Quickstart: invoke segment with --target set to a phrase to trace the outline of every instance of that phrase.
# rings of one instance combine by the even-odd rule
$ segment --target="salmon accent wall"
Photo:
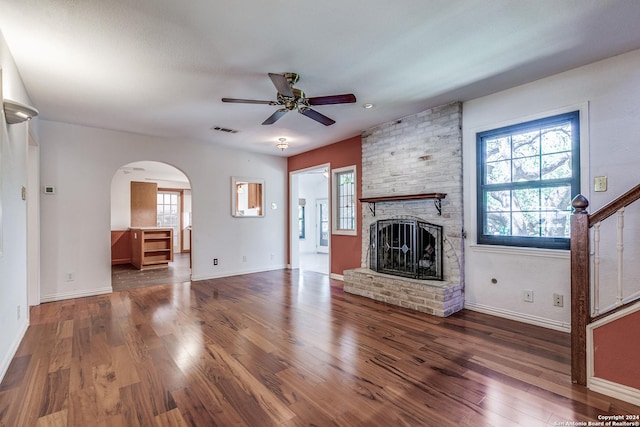
[[[288,169],[289,173],[329,163],[332,169],[356,165],[357,171],[356,178],[357,199],[361,198],[362,142],[361,136],[357,136],[339,142],[297,155],[288,158]],[[360,222],[362,217],[362,204],[357,202],[356,216],[358,219],[357,236],[349,236],[332,234],[330,242],[331,268],[331,274],[342,275],[345,269],[360,268],[361,256],[361,243],[362,239]],[[288,243],[288,262],[290,263],[290,247]],[[289,234],[286,242],[290,241]]]
[[[593,330],[594,356],[594,371],[595,377],[610,381],[640,390],[640,310],[624,317],[598,327]]]

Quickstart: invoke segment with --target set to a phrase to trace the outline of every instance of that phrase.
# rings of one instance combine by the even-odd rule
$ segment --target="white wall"
[[[17,348],[28,326],[27,271],[27,202],[21,199],[21,188],[28,185],[28,137],[29,127],[34,128],[35,121],[7,126],[4,115],[4,110],[0,109],[0,253],[0,336],[0,379],[4,375]],[[31,104],[4,39],[0,33],[0,100],[6,98],[30,105]],[[28,188],[30,192],[38,189]]]
[[[29,306],[34,306],[40,304],[40,196],[41,192],[39,174],[40,165],[39,156],[39,148],[31,138],[28,149],[27,214],[27,223],[28,235],[27,240],[28,276],[28,302]]]
[[[41,272],[42,301],[48,301],[111,291],[110,241],[111,183],[116,170],[127,163],[144,160],[158,161],[173,165],[185,173],[191,182],[193,202],[193,259],[192,278],[196,280],[285,267],[286,244],[286,158],[247,153],[195,142],[167,139],[46,121],[41,121],[41,183],[56,186],[56,194],[42,197]],[[232,218],[231,213],[231,178],[235,175],[264,178],[267,207],[264,218]],[[213,266],[212,258],[219,258],[219,266]],[[73,273],[74,281],[67,281],[67,273]],[[272,201],[276,203],[277,209],[271,210]]]
[[[481,131],[554,114],[561,111],[581,110],[581,158],[582,192],[590,201],[590,213],[640,183],[640,139],[640,72],[640,50],[629,53],[492,95],[466,102],[463,106],[464,194],[464,213],[467,236],[465,243],[466,307],[527,322],[567,331],[570,323],[570,263],[568,251],[551,251],[480,246],[476,244],[476,133]],[[593,176],[608,176],[609,190],[603,193],[592,193]],[[564,308],[553,307],[552,293],[564,294]],[[525,303],[522,297],[523,290],[534,290],[534,303]],[[498,280],[497,284],[491,284],[492,277]]]

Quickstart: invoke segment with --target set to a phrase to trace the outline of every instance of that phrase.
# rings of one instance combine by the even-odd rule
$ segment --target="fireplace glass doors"
[[[443,280],[442,269],[442,227],[417,220],[389,219],[374,222],[370,228],[370,268],[381,273],[419,279]]]

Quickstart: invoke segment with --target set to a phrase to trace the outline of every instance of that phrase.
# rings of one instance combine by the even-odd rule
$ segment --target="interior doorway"
[[[291,187],[291,198],[290,202],[292,219],[297,216],[298,221],[291,221],[292,226],[291,233],[291,266],[300,270],[317,272],[330,275],[330,237],[329,176],[330,164],[325,164],[291,173],[290,177]]]
[[[111,245],[112,287],[115,291],[160,284],[183,283],[191,280],[191,187],[189,179],[182,171],[165,163],[150,161],[142,161],[125,164],[117,170],[112,179],[111,192]],[[156,234],[160,230],[165,230],[162,239]]]

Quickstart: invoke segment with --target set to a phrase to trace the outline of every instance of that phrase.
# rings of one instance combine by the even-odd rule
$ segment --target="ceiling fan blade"
[[[273,101],[268,101],[256,100],[244,99],[226,98],[222,98],[222,102],[231,103],[239,103],[256,104],[275,105],[277,104]]]
[[[314,97],[306,99],[310,105],[327,105],[334,104],[355,103],[356,99],[355,95],[351,94],[340,94],[342,95],[337,95]]]
[[[268,74],[277,90],[281,94],[286,97],[295,97],[288,82],[285,76],[280,74],[268,73]]]
[[[288,110],[284,108],[283,108],[276,111],[268,118],[261,124],[264,125],[270,125],[274,123],[278,120],[285,114],[289,111]]]
[[[335,123],[335,121],[328,117],[310,108],[304,107],[300,107],[299,112],[304,115],[326,126],[329,126]]]

